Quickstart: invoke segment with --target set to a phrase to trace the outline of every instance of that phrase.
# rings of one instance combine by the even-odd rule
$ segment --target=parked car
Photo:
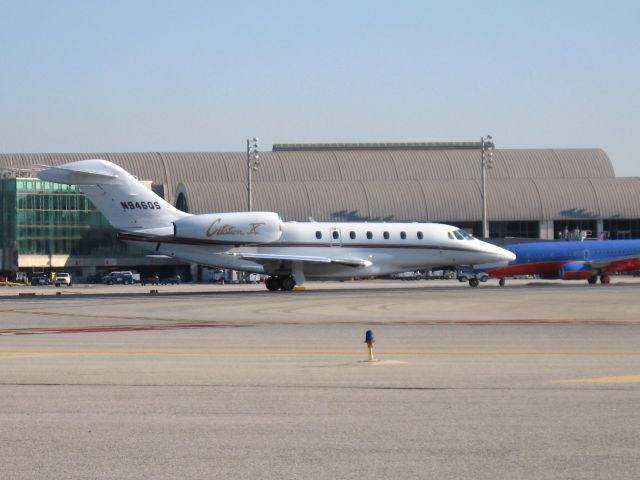
[[[134,284],[134,279],[130,272],[116,271],[117,272],[112,272],[107,275],[103,277],[103,283],[108,285],[117,284]]]
[[[479,282],[485,282],[489,279],[489,275],[486,272],[478,271],[468,268],[459,268],[457,274],[457,279],[461,282],[468,282],[470,286],[474,287],[478,286]]]
[[[31,284],[33,286],[43,286],[50,285],[50,281],[49,277],[43,274],[39,274],[41,275],[35,275],[32,277]]]
[[[92,274],[87,276],[86,278],[86,282],[90,284],[102,283],[104,277],[104,273],[95,273],[97,274]]]
[[[72,285],[72,278],[70,274],[61,272],[56,274],[55,285],[56,287],[60,287],[62,285],[66,285],[64,286],[71,287]]]
[[[160,283],[160,277],[157,275],[153,275],[149,277],[145,277],[141,279],[141,285],[151,284],[152,285],[159,285]]]
[[[132,279],[134,283],[141,283],[141,275],[138,273],[131,271],[120,271],[116,273],[119,273],[131,276]]]
[[[390,275],[392,279],[409,280],[421,280],[423,277],[420,271],[405,271],[407,272],[403,272]]]
[[[445,270],[428,270],[425,279],[442,279],[446,280],[456,278],[456,270],[443,269]]]
[[[182,283],[182,280],[180,275],[175,275],[177,276],[172,276],[164,278],[160,280],[160,283],[164,285],[171,284],[176,284],[178,285]]]

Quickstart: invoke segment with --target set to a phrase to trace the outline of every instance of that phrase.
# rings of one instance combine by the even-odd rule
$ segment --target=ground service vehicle
[[[103,283],[108,285],[117,284],[133,284],[134,282],[133,277],[130,272],[123,272],[115,271],[117,272],[112,272],[107,275],[103,278]]]
[[[68,286],[68,287],[72,286],[72,279],[70,274],[68,273],[62,273],[62,272],[56,274],[55,285],[56,287],[60,287],[62,285]]]
[[[393,274],[392,273],[391,278],[395,279],[404,280],[421,280],[423,277],[420,271],[406,271],[408,272],[404,272]]]
[[[457,279],[461,282],[468,282],[471,287],[477,287],[479,284],[479,282],[485,282],[489,279],[489,275],[487,273],[480,271],[476,271],[472,269],[459,269],[457,275]]]

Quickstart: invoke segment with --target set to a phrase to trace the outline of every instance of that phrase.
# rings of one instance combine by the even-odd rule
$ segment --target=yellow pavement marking
[[[623,376],[619,376],[601,377],[567,380],[560,381],[557,383],[591,384],[595,384],[612,383],[617,384],[636,383],[640,383],[640,375],[625,375]]]

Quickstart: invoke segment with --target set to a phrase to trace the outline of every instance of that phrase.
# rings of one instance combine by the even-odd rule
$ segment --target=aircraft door
[[[330,242],[331,246],[338,246],[338,247],[342,245],[341,238],[341,230],[338,228],[332,227],[330,230]]]

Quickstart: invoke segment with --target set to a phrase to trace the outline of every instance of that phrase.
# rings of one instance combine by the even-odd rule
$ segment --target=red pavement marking
[[[143,331],[154,331],[207,328],[230,327],[235,325],[223,324],[193,323],[178,323],[176,324],[138,325],[120,325],[100,326],[78,327],[42,328],[3,329],[0,329],[0,336],[17,335],[59,334],[72,333],[103,333],[120,332]]]

